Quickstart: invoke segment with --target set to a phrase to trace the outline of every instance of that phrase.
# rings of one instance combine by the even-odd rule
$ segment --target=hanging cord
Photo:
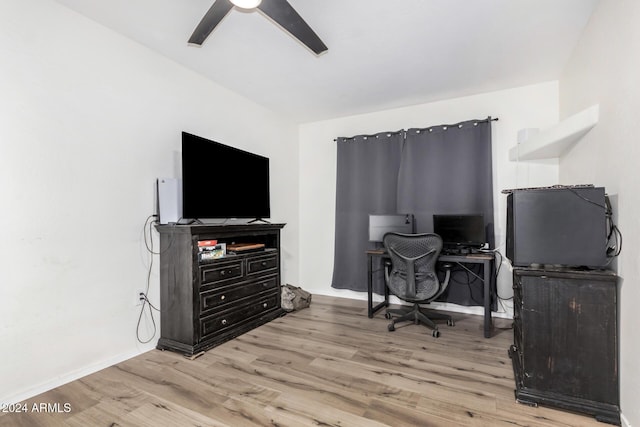
[[[460,280],[460,275],[451,274],[450,278],[450,282],[456,283],[467,287],[468,288],[470,300],[479,306],[483,306],[484,302],[476,299],[473,294],[473,289],[472,285],[479,280],[483,286],[485,286],[483,278],[480,275],[480,271],[475,271],[474,272],[474,267],[478,270],[482,268],[479,264],[478,266],[466,266],[459,262],[456,262],[459,268],[454,271],[464,273],[466,280]]]
[[[497,249],[493,250],[494,256],[499,256],[499,262],[496,258],[495,264],[496,263],[498,267],[497,267],[495,275],[496,293],[497,301],[502,309],[502,313],[508,313],[508,308],[505,302],[513,300],[513,296],[507,298],[501,297],[498,291],[498,277],[504,261],[504,256]],[[501,329],[513,329],[513,323],[510,327],[506,328],[498,328]]]
[[[622,234],[617,226],[613,221],[613,212],[610,203],[609,195],[605,194],[605,201],[604,205],[590,199],[582,195],[575,189],[568,187],[568,190],[575,194],[578,197],[589,203],[604,209],[606,218],[606,222],[608,227],[608,231],[606,239],[606,255],[608,259],[606,265],[611,263],[612,259],[620,255],[622,248]]]
[[[136,327],[136,336],[139,343],[146,344],[152,341],[157,332],[157,327],[154,316],[153,310],[161,311],[153,305],[148,298],[153,265],[154,255],[159,255],[159,253],[154,252],[153,231],[153,225],[158,222],[157,215],[150,215],[146,220],[143,229],[143,235],[146,249],[151,255],[150,261],[147,273],[146,287],[145,291],[142,295],[142,303]],[[148,340],[142,340],[140,336],[140,328],[142,320],[142,317],[147,306],[148,306],[148,310],[153,327],[153,333]],[[147,227],[148,229],[148,241],[147,238]]]

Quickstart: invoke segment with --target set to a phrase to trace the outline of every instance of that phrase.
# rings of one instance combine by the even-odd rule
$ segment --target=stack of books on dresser
[[[198,257],[200,262],[224,257],[226,254],[226,243],[220,243],[216,240],[199,240],[198,243]]]

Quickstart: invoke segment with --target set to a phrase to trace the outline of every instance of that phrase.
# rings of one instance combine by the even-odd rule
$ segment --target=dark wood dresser
[[[516,384],[515,396],[519,402],[534,405],[540,404],[592,415],[600,421],[620,425],[619,404],[617,303],[617,276],[611,271],[587,271],[564,269],[513,268],[514,307],[514,342],[509,351],[513,365]]]
[[[156,348],[176,351],[192,356],[231,339],[284,314],[281,308],[280,233],[285,224],[242,224],[236,225],[157,225],[160,236],[160,291],[161,335]],[[263,247],[258,250],[226,255],[220,258],[200,260],[198,242],[214,240],[227,245],[238,244],[257,244]]]

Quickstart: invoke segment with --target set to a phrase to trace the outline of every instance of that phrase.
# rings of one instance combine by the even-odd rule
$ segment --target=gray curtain
[[[473,120],[453,125],[444,125],[421,129],[409,129],[406,134],[398,180],[398,211],[413,213],[416,219],[416,231],[421,232],[433,232],[432,215],[437,214],[482,214],[485,221],[487,242],[494,248],[493,217],[493,191],[492,172],[491,127],[490,120]]]
[[[444,125],[421,129],[409,129],[406,134],[398,180],[398,211],[414,213],[417,232],[433,232],[433,214],[482,214],[485,222],[486,241],[494,248],[494,231],[491,126],[491,120],[473,120],[451,125]],[[438,300],[468,306],[483,304],[482,267],[466,265],[466,269],[455,265],[451,278],[450,285]],[[491,302],[495,309],[495,301]]]
[[[491,137],[491,118],[484,120],[472,120],[454,125],[445,125],[419,129],[389,133],[349,138],[338,138],[335,249],[332,288],[367,291],[366,250],[374,245],[368,241],[368,214],[414,213],[418,232],[432,232],[432,214],[449,214],[482,213],[485,219],[488,243],[494,248]],[[457,295],[455,290],[444,296],[448,301],[465,305],[482,304],[482,283],[474,283],[474,274],[467,277],[455,279],[469,288]],[[374,292],[381,293],[384,285],[377,273],[374,278]]]
[[[372,213],[395,213],[397,200],[397,179],[402,151],[403,132],[386,132],[380,134],[337,139],[337,174],[335,248],[332,288],[366,291],[367,287],[366,250],[371,247],[368,237],[368,216]],[[378,280],[375,288],[378,293],[383,289]]]

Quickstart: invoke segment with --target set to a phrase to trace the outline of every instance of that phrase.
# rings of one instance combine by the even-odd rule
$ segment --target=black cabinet
[[[242,224],[238,225],[161,225],[157,227],[160,234],[160,289],[161,335],[157,348],[177,351],[192,356],[233,338],[284,314],[281,308],[280,245],[280,231],[285,224]],[[201,261],[199,255],[198,241],[212,240],[229,245],[241,243],[265,245],[258,250],[244,253],[228,254],[224,257]]]
[[[515,268],[513,272],[514,304],[514,342],[509,351],[513,365],[516,383],[516,398],[519,402],[534,405],[541,404],[592,415],[598,420],[620,425],[619,403],[617,320],[617,276],[609,271],[587,271],[560,269]]]

